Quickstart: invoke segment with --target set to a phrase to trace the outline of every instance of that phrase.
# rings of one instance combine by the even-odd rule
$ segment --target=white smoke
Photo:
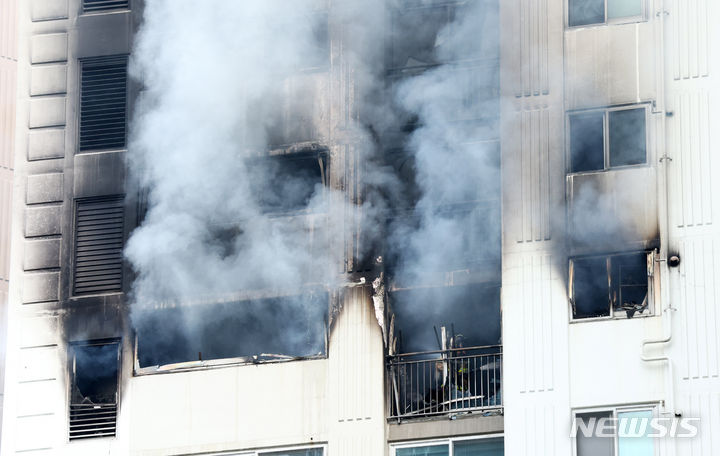
[[[305,209],[324,227],[311,246],[304,218],[277,217],[263,209],[267,201],[294,194],[301,181],[284,178],[274,166],[258,158],[274,146],[277,124],[303,125],[317,116],[312,99],[300,90],[291,101],[280,91],[306,70],[308,62],[324,62],[332,70],[328,48],[318,41],[318,28],[328,18],[310,1],[155,0],[147,3],[131,62],[131,71],[143,86],[131,126],[129,161],[131,178],[148,192],[148,210],[141,226],[132,233],[125,252],[136,274],[132,291],[133,302],[190,301],[244,290],[299,289],[309,281],[337,287],[335,264],[346,228],[344,221],[359,210],[338,191],[317,183]],[[359,184],[368,194],[360,209],[364,216],[362,255],[386,254],[393,258],[395,275],[409,281],[420,281],[424,272],[447,270],[470,256],[493,264],[499,260],[499,165],[496,140],[497,93],[493,93],[497,66],[497,4],[487,0],[467,1],[428,33],[422,15],[404,22],[405,30],[395,30],[382,20],[386,12],[376,4],[353,0],[330,8],[331,24],[339,25],[332,37],[342,37],[344,65],[350,65],[356,108],[348,126],[360,140],[364,170]],[[408,201],[402,177],[387,163],[385,132],[399,129],[410,118],[416,119],[416,127],[401,147],[410,156],[419,198],[407,219],[392,217],[391,212]],[[387,84],[385,55],[395,48],[413,47],[417,31],[434,39],[434,49],[416,57],[433,68],[394,79],[397,83]],[[334,124],[320,132],[315,140],[332,142]],[[185,326],[192,333],[196,318],[189,311]],[[218,241],[218,232],[229,233],[230,244]],[[462,60],[485,62],[477,65],[457,65]],[[333,97],[339,96],[332,85],[323,89]],[[385,252],[373,250],[385,238]],[[337,108],[325,106],[325,114]]]

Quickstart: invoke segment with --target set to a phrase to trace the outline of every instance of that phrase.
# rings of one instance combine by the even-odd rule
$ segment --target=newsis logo
[[[666,437],[677,438],[692,438],[698,435],[698,430],[700,418],[668,417],[589,417],[581,420],[576,417],[573,421],[571,432],[571,439],[581,436],[586,438],[599,437],[616,438],[662,438]]]

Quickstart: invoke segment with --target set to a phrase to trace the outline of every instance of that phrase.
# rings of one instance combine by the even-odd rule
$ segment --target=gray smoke
[[[344,60],[352,67],[358,118],[350,127],[365,145],[359,159],[366,165],[360,184],[368,194],[360,209],[335,190],[302,173],[287,177],[287,166],[260,158],[280,143],[301,141],[315,150],[334,134],[315,124],[319,113],[329,111],[312,91],[317,85],[307,64],[330,66],[322,30],[327,18],[314,2],[267,0],[261,2],[160,0],[148,2],[132,58],[131,71],[144,87],[132,120],[129,165],[135,183],[148,191],[148,209],[143,221],[128,240],[126,255],[136,273],[132,291],[134,325],[143,326],[148,313],[142,310],[148,303],[185,303],[208,301],[248,290],[298,290],[310,282],[332,288],[338,286],[334,265],[347,218],[363,213],[363,256],[386,255],[397,281],[418,284],[430,272],[465,268],[468,259],[486,263],[499,273],[499,172],[497,82],[497,4],[482,0],[409,16],[392,29],[383,21],[384,10],[357,0],[332,9],[332,23],[343,23]],[[190,339],[197,339],[203,311],[189,305],[179,320]],[[283,209],[283,201],[299,194],[310,195],[299,203],[304,217],[281,217],[269,208]],[[413,124],[412,132],[398,140],[387,139],[406,125]],[[388,52],[396,71],[386,78]],[[395,166],[393,149],[402,157],[403,166]],[[465,60],[483,62],[473,66],[451,63]],[[247,306],[247,312],[262,312],[258,306]],[[421,0],[415,6],[431,5],[430,0]]]

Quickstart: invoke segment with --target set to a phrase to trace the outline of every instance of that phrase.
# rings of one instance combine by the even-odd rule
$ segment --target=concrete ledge
[[[446,418],[421,421],[404,422],[400,424],[394,423],[388,423],[388,442],[394,442],[464,436],[486,434],[499,434],[504,432],[504,416],[500,415],[490,416],[483,416],[479,414],[462,416],[453,420]]]

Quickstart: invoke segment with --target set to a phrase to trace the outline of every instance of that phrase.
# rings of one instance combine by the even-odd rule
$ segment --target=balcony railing
[[[489,412],[502,410],[502,346],[484,346],[436,351],[412,353],[391,356],[387,358],[388,400],[389,418],[400,420],[419,417],[450,415],[469,412]]]

